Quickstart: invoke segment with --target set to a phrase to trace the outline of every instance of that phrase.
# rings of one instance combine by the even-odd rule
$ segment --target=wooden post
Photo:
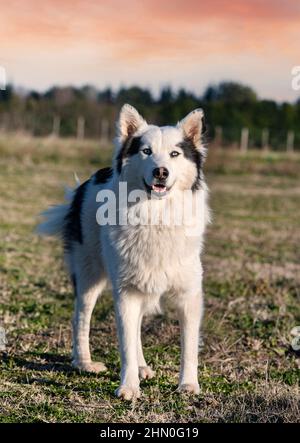
[[[264,130],[263,128],[262,135],[262,147],[264,151],[268,151],[269,149],[269,131],[266,127]]]
[[[103,118],[101,121],[101,141],[107,142],[109,139],[109,123],[107,119]]]
[[[215,145],[220,146],[218,147],[222,147],[222,137],[223,133],[222,128],[221,126],[217,126],[215,129]]]
[[[59,137],[60,133],[60,117],[57,115],[55,115],[53,119],[53,124],[52,135],[56,137]]]
[[[77,139],[81,140],[84,139],[85,133],[85,120],[83,116],[79,116],[77,120]]]
[[[294,140],[295,136],[294,131],[290,130],[287,135],[287,152],[293,152],[294,150]]]
[[[249,133],[249,129],[247,128],[243,128],[241,133],[241,137],[240,150],[245,153],[248,149]]]

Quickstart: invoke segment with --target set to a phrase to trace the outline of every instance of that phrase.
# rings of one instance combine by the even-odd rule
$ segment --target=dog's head
[[[120,181],[127,181],[129,190],[134,189],[144,190],[149,194],[156,197],[163,198],[171,194],[174,189],[182,191],[190,189],[194,191],[200,188],[202,159],[204,155],[204,149],[202,141],[202,134],[204,130],[204,118],[202,109],[196,109],[189,114],[174,127],[169,126],[161,127],[150,125],[146,122],[136,109],[126,103],[121,110],[117,125],[118,135],[116,144],[115,163],[115,168],[120,177]]]

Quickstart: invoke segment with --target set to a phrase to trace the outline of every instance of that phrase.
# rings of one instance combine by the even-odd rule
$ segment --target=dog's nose
[[[157,179],[164,180],[166,180],[167,179],[169,175],[169,170],[164,167],[160,167],[158,168],[154,168],[153,171],[153,177]]]

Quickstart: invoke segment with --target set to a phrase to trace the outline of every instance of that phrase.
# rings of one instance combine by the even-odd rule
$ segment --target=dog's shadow
[[[58,372],[75,373],[76,369],[72,367],[70,358],[66,356],[54,353],[26,353],[26,357],[18,356],[19,355],[3,354],[2,357],[2,362],[9,367],[15,367],[37,371],[45,371]],[[33,361],[37,357],[44,361]]]

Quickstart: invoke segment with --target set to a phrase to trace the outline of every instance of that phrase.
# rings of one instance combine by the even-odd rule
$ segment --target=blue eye
[[[170,153],[170,157],[174,157],[173,158],[178,156],[181,154],[177,151],[173,151]]]
[[[146,148],[142,150],[143,153],[147,155],[151,155],[152,154],[152,150],[150,148]]]

